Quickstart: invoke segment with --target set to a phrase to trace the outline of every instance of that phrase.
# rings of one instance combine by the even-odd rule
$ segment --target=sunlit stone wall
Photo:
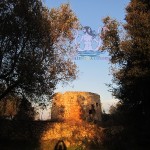
[[[89,121],[101,121],[101,108],[100,97],[98,94],[87,92],[68,92],[64,93],[56,93],[53,98],[52,104],[51,115],[51,119],[54,120],[71,120],[80,121],[84,120]]]

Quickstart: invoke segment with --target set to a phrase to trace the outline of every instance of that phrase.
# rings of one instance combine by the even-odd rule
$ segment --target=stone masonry
[[[100,96],[97,94],[89,92],[68,92],[64,93],[56,93],[53,98],[52,104],[51,115],[51,119],[54,120],[60,121],[65,120],[71,120],[80,121],[84,120],[89,121],[101,121],[101,113],[102,113],[101,109]]]

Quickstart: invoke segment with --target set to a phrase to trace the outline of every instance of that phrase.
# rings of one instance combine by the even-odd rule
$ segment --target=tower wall
[[[100,97],[98,94],[87,92],[67,92],[63,94],[61,93],[56,93],[53,98],[52,104],[51,115],[51,119],[54,120],[78,120],[76,121],[87,120],[87,121],[94,120],[101,121],[101,108]]]

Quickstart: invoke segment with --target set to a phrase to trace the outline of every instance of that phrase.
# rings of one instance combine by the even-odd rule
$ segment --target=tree
[[[109,109],[109,113],[111,114],[115,114],[116,112],[116,106],[112,105],[111,105]]]
[[[128,118],[132,118],[129,123],[135,123],[139,122],[144,119],[145,121],[149,120],[150,116],[150,110],[148,105],[150,97],[149,91],[150,87],[150,29],[150,2],[147,0],[132,0],[129,4],[126,9],[127,13],[125,18],[126,22],[123,26],[124,28],[124,32],[120,32],[120,24],[115,20],[113,20],[108,17],[104,19],[104,23],[109,29],[103,38],[103,48],[109,52],[110,58],[111,63],[114,64],[113,73],[114,79],[113,81],[117,84],[117,88],[113,88],[113,93],[121,102],[122,106],[120,110],[130,114]]]
[[[34,106],[33,108],[31,102],[29,102],[24,96],[20,101],[20,103],[17,114],[16,115],[14,118],[14,119],[19,120],[34,120],[35,118],[36,113],[34,109]]]
[[[4,99],[0,101],[0,118],[7,119],[12,119],[17,115],[19,108],[20,103],[20,99],[14,96],[8,96],[10,97],[5,97]]]
[[[63,5],[59,8],[50,10],[43,6],[42,2],[39,0],[6,0],[0,2],[0,48],[1,46],[0,53],[0,100],[4,99],[7,95],[14,95],[14,94],[19,96],[23,95],[28,98],[39,97],[42,95],[49,95],[51,96],[54,90],[57,83],[61,81],[65,81],[68,82],[76,78],[76,66],[67,55],[72,50],[73,30],[78,28],[78,21],[76,17],[70,8],[68,4]]]
[[[34,107],[33,108],[31,102],[29,102],[24,96],[21,100],[18,96],[17,98],[14,94],[13,96],[11,95],[6,97],[0,101],[0,118],[5,119],[9,119],[13,120],[11,119],[20,120],[34,120],[35,118],[36,113]]]

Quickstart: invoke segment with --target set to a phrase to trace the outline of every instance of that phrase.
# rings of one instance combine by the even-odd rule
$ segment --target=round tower
[[[60,121],[63,120],[74,120],[79,121],[83,120],[90,121],[101,121],[101,116],[102,112],[101,109],[100,96],[97,94],[89,92],[68,92],[64,93],[56,93],[53,97],[51,113],[51,119]]]

